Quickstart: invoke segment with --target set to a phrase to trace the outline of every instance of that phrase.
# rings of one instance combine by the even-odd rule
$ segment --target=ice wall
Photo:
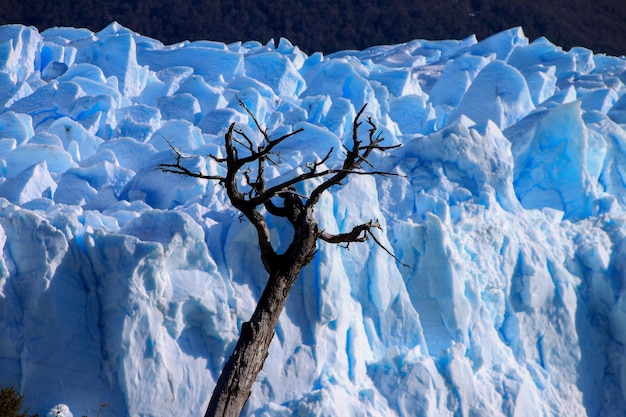
[[[156,164],[173,160],[167,141],[192,156],[190,165],[211,174],[221,169],[205,155],[220,153],[225,128],[233,121],[255,138],[253,122],[236,102],[239,97],[270,132],[280,134],[302,127],[306,130],[281,148],[283,159],[270,175],[288,175],[334,148],[329,165],[341,160],[341,142],[349,137],[355,112],[364,104],[389,144],[403,144],[396,151],[372,159],[378,169],[396,172],[399,177],[356,177],[322,198],[317,213],[321,226],[330,232],[348,231],[356,223],[378,218],[384,228],[377,237],[409,268],[398,263],[372,242],[346,248],[320,243],[317,256],[296,283],[245,414],[257,416],[622,416],[626,407],[626,297],[623,283],[626,276],[626,88],[626,59],[599,55],[579,47],[566,52],[543,38],[530,42],[518,27],[482,40],[416,41],[328,55],[307,55],[286,40],[229,44],[201,41],[166,46],[114,23],[97,33],[75,28],[34,29],[16,25],[0,27],[0,368],[0,382],[18,387],[33,411],[54,416],[57,404],[65,404],[64,415],[95,415],[104,401],[102,416],[202,416],[220,369],[265,283],[253,228],[231,208],[223,190],[214,183],[159,172]],[[270,224],[278,247],[289,238],[289,229],[275,221]]]

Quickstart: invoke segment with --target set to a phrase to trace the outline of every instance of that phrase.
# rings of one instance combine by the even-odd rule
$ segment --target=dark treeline
[[[415,39],[460,39],[475,33],[479,40],[502,30],[521,25],[531,40],[543,35],[556,44],[568,49],[574,46],[583,46],[595,51],[616,55],[626,55],[626,2],[613,0],[505,0],[441,0],[437,1],[377,0],[358,2],[351,0],[175,0],[0,0],[0,24],[17,23],[36,26],[40,30],[54,26],[85,27],[97,32],[114,20],[137,32],[169,44],[187,40],[211,40],[229,42],[240,40],[257,40],[264,43],[273,38],[286,37],[306,52],[320,51],[327,53],[345,49],[361,49],[375,45],[400,43]]]

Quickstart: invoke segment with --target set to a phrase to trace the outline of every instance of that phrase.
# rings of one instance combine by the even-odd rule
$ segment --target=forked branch
[[[367,119],[369,133],[366,142],[359,139],[360,120],[365,110],[365,105],[359,110],[353,124],[352,143],[344,148],[345,154],[342,165],[332,168],[327,167],[332,155],[332,148],[323,158],[307,163],[304,172],[292,178],[280,179],[277,184],[267,187],[266,164],[276,164],[271,156],[280,156],[277,146],[303,130],[297,129],[273,140],[253,114],[240,100],[241,105],[252,119],[257,129],[263,137],[260,146],[232,122],[224,137],[224,157],[207,156],[225,169],[224,175],[213,175],[188,168],[188,158],[177,148],[170,143],[174,156],[174,163],[158,165],[161,170],[187,176],[215,181],[224,187],[231,203],[252,223],[256,230],[263,264],[269,275],[266,286],[249,321],[243,324],[240,337],[217,382],[204,417],[238,417],[251,393],[253,384],[264,363],[278,321],[291,288],[302,270],[314,257],[319,239],[332,244],[348,245],[353,242],[364,242],[370,237],[393,258],[400,262],[373,234],[373,229],[380,228],[379,221],[371,221],[355,226],[349,232],[333,234],[320,230],[314,215],[314,208],[324,192],[334,186],[339,186],[349,175],[396,175],[388,172],[374,170],[373,165],[368,159],[373,151],[385,152],[396,146],[382,146],[383,140],[371,118]],[[285,252],[278,254],[273,247],[266,218],[268,214],[285,219],[293,226],[293,238]],[[297,193],[297,186],[314,179],[321,180],[308,196]]]
[[[388,146],[382,145],[383,139],[371,117],[367,118],[368,131],[367,140],[362,140],[359,133],[366,104],[359,110],[353,122],[351,141],[349,145],[344,146],[345,155],[340,167],[328,168],[327,164],[333,152],[332,148],[320,159],[306,164],[307,170],[298,175],[279,182],[268,188],[265,170],[267,164],[278,164],[269,157],[273,155],[281,157],[275,148],[289,138],[301,132],[303,128],[296,129],[275,139],[272,138],[247,106],[239,99],[240,103],[262,136],[262,143],[258,145],[242,130],[231,124],[224,137],[224,158],[208,155],[213,160],[226,166],[226,175],[211,175],[187,168],[184,162],[190,158],[185,156],[178,149],[168,142],[174,154],[175,162],[168,164],[160,164],[159,168],[164,171],[192,177],[216,181],[225,187],[232,204],[253,223],[259,234],[259,241],[267,269],[269,260],[276,257],[269,238],[269,232],[264,216],[259,210],[264,207],[271,215],[285,218],[296,227],[298,222],[311,222],[313,209],[325,191],[340,184],[351,175],[379,175],[383,176],[398,175],[390,172],[374,170],[369,158],[373,151],[386,152],[400,145]],[[317,237],[325,242],[338,244],[365,241],[370,235],[376,244],[397,259],[370,231],[374,228],[380,228],[380,223],[371,221],[354,227],[350,232],[333,235],[326,232],[317,230],[317,224],[311,224]],[[296,186],[312,179],[323,179],[308,196],[296,193]],[[283,201],[282,205],[275,203],[278,198]]]

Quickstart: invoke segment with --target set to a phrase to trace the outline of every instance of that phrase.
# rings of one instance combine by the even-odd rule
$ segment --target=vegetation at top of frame
[[[54,26],[86,27],[97,32],[113,20],[140,33],[160,40],[167,44],[188,40],[202,39],[229,42],[241,40],[257,40],[262,42],[285,37],[309,53],[320,51],[326,53],[347,49],[361,49],[375,45],[401,43],[414,39],[460,39],[475,33],[479,39],[512,27],[521,26],[530,39],[545,36],[554,43],[568,49],[574,46],[584,46],[594,51],[618,55],[626,55],[626,2],[610,0],[556,0],[548,2],[535,0],[450,0],[441,2],[393,0],[372,0],[364,2],[354,2],[350,0],[311,0],[306,2],[295,0],[272,1],[263,0],[114,0],[103,2],[96,0],[58,0],[27,2],[20,0],[0,0],[0,24],[17,23],[36,26],[41,30]]]
[[[38,414],[28,415],[28,409],[21,411],[23,404],[23,396],[11,386],[7,386],[7,387],[0,385],[0,416],[5,417],[39,417]]]

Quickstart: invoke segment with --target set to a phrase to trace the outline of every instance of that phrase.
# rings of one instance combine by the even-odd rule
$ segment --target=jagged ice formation
[[[214,183],[159,172],[156,164],[172,160],[167,141],[196,158],[191,163],[208,173],[221,169],[203,155],[219,153],[225,129],[233,120],[254,136],[254,123],[237,103],[238,96],[272,133],[306,129],[281,149],[283,159],[271,175],[293,175],[304,163],[324,156],[332,145],[337,150],[327,164],[341,160],[340,143],[349,136],[354,113],[364,104],[390,144],[403,145],[375,162],[378,169],[396,172],[402,177],[355,177],[320,201],[318,222],[329,232],[348,231],[354,224],[377,218],[384,227],[378,238],[410,269],[402,266],[373,243],[341,247],[320,243],[318,255],[298,280],[280,322],[267,361],[244,413],[253,416],[623,416],[626,409],[626,213],[626,59],[596,54],[580,47],[565,51],[543,38],[530,42],[518,27],[482,40],[416,41],[328,55],[307,55],[286,40],[229,44],[201,41],[166,46],[113,23],[99,33],[73,27],[43,30],[16,25],[0,27],[0,382],[19,388],[31,410],[52,416],[61,402],[63,416],[96,415],[101,402],[110,403],[101,416],[202,416],[220,369],[265,282],[252,228],[231,208],[223,190]],[[282,223],[271,224],[278,242],[290,232]]]

